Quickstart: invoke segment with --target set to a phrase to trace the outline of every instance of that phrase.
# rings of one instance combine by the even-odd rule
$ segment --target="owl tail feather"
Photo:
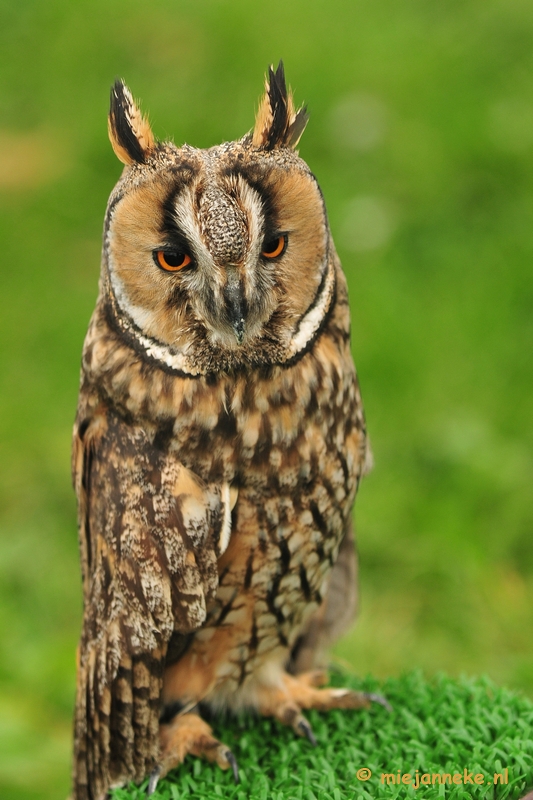
[[[104,800],[110,788],[120,786],[130,781],[141,781],[153,770],[159,756],[159,726],[160,704],[164,658],[160,649],[134,656],[121,654],[118,660],[113,657],[115,650],[105,641],[92,646],[80,661],[76,707],[74,738],[73,800]]]

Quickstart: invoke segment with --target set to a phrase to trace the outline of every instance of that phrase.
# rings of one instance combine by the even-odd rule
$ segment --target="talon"
[[[151,795],[155,792],[159,779],[161,775],[161,766],[155,767],[150,775],[149,783],[147,789],[147,796]]]
[[[392,712],[392,707],[388,701],[382,696],[374,693],[366,692],[364,694],[366,698],[372,702],[377,703],[383,706],[387,711]]]
[[[236,784],[239,784],[240,780],[237,760],[231,750],[228,749],[224,754],[226,759],[229,763],[231,767],[233,774],[234,780]]]
[[[341,688],[337,689],[330,689],[331,697],[336,698],[341,698],[346,697],[352,694],[352,690],[344,688]],[[365,695],[366,697],[366,692]]]
[[[297,728],[301,735],[305,736],[312,745],[316,747],[318,743],[317,742],[310,724],[306,718],[301,717],[297,724]]]

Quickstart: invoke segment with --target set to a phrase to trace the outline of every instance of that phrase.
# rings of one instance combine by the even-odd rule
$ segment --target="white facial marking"
[[[226,550],[229,543],[231,532],[231,511],[232,509],[230,487],[229,483],[223,483],[221,489],[221,498],[224,507],[222,523],[219,541],[220,554],[223,554]]]
[[[330,260],[327,266],[327,271],[324,283],[319,295],[307,313],[300,319],[296,329],[296,332],[291,341],[288,352],[288,358],[292,358],[302,351],[313,338],[319,329],[330,306],[335,285],[335,270],[333,262]]]
[[[195,206],[194,201],[194,192],[193,187],[188,187],[176,198],[174,206],[176,223],[186,236],[191,244],[194,256],[197,262],[201,266],[205,266],[212,267],[213,262],[209,251],[202,240],[199,223],[194,210]]]
[[[136,305],[129,299],[123,283],[114,268],[109,233],[106,244],[110,285],[117,323],[128,336],[136,341],[149,357],[174,371],[195,376],[203,373],[189,353],[190,348],[188,344],[177,347],[163,343],[142,332],[147,329],[155,329],[157,322],[155,312]],[[221,292],[223,284],[222,270],[215,265],[208,249],[202,238],[200,224],[195,210],[194,195],[195,187],[189,186],[176,198],[174,206],[176,222],[190,242],[192,254],[198,265],[198,291],[207,274]],[[260,257],[264,233],[262,201],[257,191],[240,176],[236,180],[236,187],[247,216],[249,243],[243,267],[247,292],[252,294],[256,291],[257,261]],[[325,265],[326,275],[323,285],[313,303],[297,324],[281,363],[294,358],[304,350],[316,335],[332,302],[335,284],[335,267],[330,259]],[[237,346],[233,334],[211,326],[210,339],[233,350]],[[258,318],[253,330],[248,328],[247,337],[256,335],[263,323]]]
[[[153,312],[134,304],[130,301],[126,292],[122,281],[115,271],[110,253],[109,260],[110,269],[109,270],[112,287],[118,304],[122,310],[126,311],[136,325],[141,329],[145,329],[155,322],[155,316]]]
[[[240,191],[241,200],[244,206],[247,210],[249,239],[249,244],[248,253],[244,265],[244,269],[252,288],[255,288],[256,265],[261,253],[263,231],[262,226],[263,213],[261,200],[259,194],[248,184],[241,178],[238,183]]]

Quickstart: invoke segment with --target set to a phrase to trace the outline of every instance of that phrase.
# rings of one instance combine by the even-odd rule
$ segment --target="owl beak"
[[[243,342],[245,331],[245,324],[246,302],[244,295],[243,286],[237,270],[231,267],[228,271],[227,283],[224,289],[224,296],[227,315],[238,343],[239,345]]]

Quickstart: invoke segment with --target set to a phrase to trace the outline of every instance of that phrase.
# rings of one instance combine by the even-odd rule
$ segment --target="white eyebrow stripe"
[[[197,261],[212,263],[212,259],[209,251],[202,239],[200,226],[197,218],[194,212],[194,191],[193,187],[189,186],[176,197],[174,203],[174,208],[176,223],[178,227],[182,230],[190,243]]]
[[[238,185],[239,185],[241,200],[247,212],[249,228],[249,251],[245,263],[245,269],[249,271],[254,268],[261,251],[263,227],[261,221],[264,217],[261,197],[257,191],[246,182],[240,175]]]

